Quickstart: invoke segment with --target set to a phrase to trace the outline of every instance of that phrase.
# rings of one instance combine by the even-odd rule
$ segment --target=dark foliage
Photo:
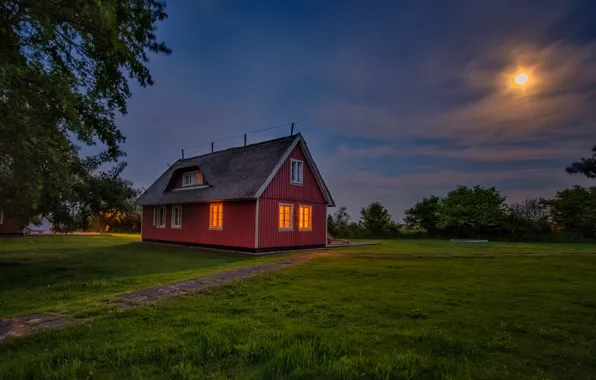
[[[439,214],[440,198],[435,196],[431,196],[424,199],[411,208],[405,211],[405,216],[404,221],[410,228],[424,231],[431,237],[439,236],[441,229],[439,226]]]
[[[64,206],[64,198],[69,198],[73,188],[80,179],[81,166],[96,169],[104,162],[115,162],[123,155],[119,145],[125,140],[115,122],[115,113],[126,113],[127,101],[131,95],[128,80],[136,80],[143,87],[154,83],[147,67],[149,52],[170,54],[170,50],[155,36],[156,24],[167,17],[162,2],[154,0],[97,0],[81,1],[59,0],[5,0],[0,5],[0,204],[6,213],[26,224],[37,215],[46,215]],[[106,150],[88,159],[80,159],[78,144],[92,145],[99,144]]]
[[[571,165],[566,168],[566,171],[571,174],[582,174],[589,178],[596,178],[596,146],[594,146],[592,150],[593,154],[592,157],[586,158],[581,158],[580,161],[572,163]]]

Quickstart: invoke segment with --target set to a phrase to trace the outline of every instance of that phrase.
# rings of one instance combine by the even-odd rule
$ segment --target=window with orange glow
[[[203,175],[200,171],[196,171],[194,172],[190,172],[184,173],[183,178],[182,186],[185,187],[192,186],[196,186],[203,185]]]
[[[293,227],[292,221],[292,217],[293,205],[289,204],[280,204],[279,207],[279,229],[282,230],[291,230]]]
[[[301,206],[303,205],[299,206],[299,229],[302,230],[312,230],[312,207],[310,206]]]
[[[210,228],[213,229],[222,229],[223,225],[223,204],[219,203],[217,204],[211,204],[210,207]]]

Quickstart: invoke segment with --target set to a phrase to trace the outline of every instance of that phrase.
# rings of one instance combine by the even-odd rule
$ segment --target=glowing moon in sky
[[[515,76],[514,80],[517,85],[522,85],[526,84],[529,78],[527,74],[523,73],[520,73]]]

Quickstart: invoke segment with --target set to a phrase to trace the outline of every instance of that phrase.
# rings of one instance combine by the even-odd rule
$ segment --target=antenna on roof
[[[181,158],[184,159],[184,149],[181,149]]]
[[[223,141],[242,136],[244,135],[244,145],[247,146],[247,134],[261,132],[279,128],[291,125],[291,135],[295,134],[294,133],[295,124],[297,124],[306,121],[306,116],[300,120],[291,122],[290,122],[272,127],[249,131],[245,133],[215,140],[211,144],[211,153],[214,153],[214,143],[217,142]],[[185,148],[188,149],[192,149],[201,147],[207,144],[200,144],[193,146]]]
[[[171,165],[167,162],[166,163],[166,164],[169,168]]]

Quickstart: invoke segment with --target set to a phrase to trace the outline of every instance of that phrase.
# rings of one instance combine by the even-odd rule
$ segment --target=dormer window
[[[192,172],[187,172],[183,174],[183,176],[182,187],[197,186],[203,185],[203,176],[201,172],[199,171],[196,171]]]
[[[303,183],[303,161],[298,160],[294,159],[291,159],[291,184],[300,185],[304,184]]]

